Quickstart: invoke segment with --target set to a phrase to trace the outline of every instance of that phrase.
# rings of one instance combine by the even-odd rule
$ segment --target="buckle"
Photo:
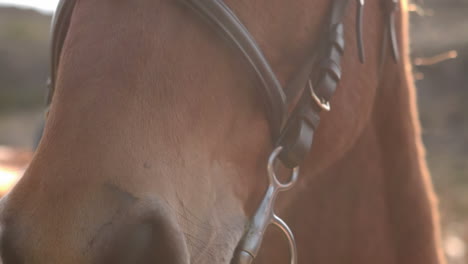
[[[312,97],[314,101],[317,105],[318,106],[323,110],[329,112],[331,109],[330,103],[329,102],[324,100],[324,99],[319,98],[315,92],[312,83],[312,82],[309,78],[308,86],[309,84],[309,89],[311,93]]]

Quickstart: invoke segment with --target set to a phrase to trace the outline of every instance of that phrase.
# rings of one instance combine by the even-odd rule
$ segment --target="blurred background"
[[[444,248],[450,264],[468,264],[468,162],[468,65],[468,0],[416,0],[411,6],[412,46],[412,57],[419,101],[420,112],[423,128],[423,137],[427,150],[427,158],[439,199],[443,228]],[[49,25],[57,0],[0,0],[0,193],[12,182],[28,162],[44,116],[45,84],[48,76],[49,54]]]

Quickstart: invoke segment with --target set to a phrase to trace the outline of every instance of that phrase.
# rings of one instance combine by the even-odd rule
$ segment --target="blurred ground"
[[[445,250],[451,264],[468,264],[466,241],[468,241],[468,159],[468,76],[468,0],[415,0],[416,5],[412,9],[416,11],[411,14],[412,32],[412,54],[415,64],[414,71],[417,78],[417,88],[420,112],[423,128],[423,137],[427,150],[427,157],[437,193],[440,199],[440,206],[443,223],[443,233]],[[9,145],[24,149],[32,148],[38,128],[43,117],[43,105],[48,63],[49,17],[35,12],[0,7],[0,145]]]

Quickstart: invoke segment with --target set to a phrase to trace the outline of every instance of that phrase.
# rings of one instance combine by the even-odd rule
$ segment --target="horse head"
[[[1,202],[2,232],[2,256],[4,264],[76,263],[229,263],[249,227],[268,186],[267,161],[274,148],[275,137],[263,95],[258,88],[264,85],[242,54],[215,32],[216,25],[205,19],[186,1],[163,0],[103,1],[80,0],[75,2],[66,18],[66,28],[59,56],[60,61],[54,74],[54,93],[43,138],[32,163],[22,179]],[[412,139],[412,118],[401,122],[381,109],[390,105],[378,98],[393,98],[411,110],[402,94],[407,94],[402,63],[392,61],[389,52],[382,53],[382,44],[389,39],[385,34],[387,12],[376,0],[366,6],[367,13],[362,45],[366,47],[366,63],[360,64],[353,26],[356,19],[348,12],[344,19],[346,50],[341,67],[343,72],[341,84],[331,102],[333,111],[320,113],[322,122],[315,132],[312,151],[304,157],[297,189],[282,196],[276,209],[292,221],[292,229],[298,232],[299,249],[303,260],[310,263],[306,245],[318,245],[310,242],[313,236],[297,219],[302,215],[312,216],[321,211],[319,204],[308,211],[290,204],[300,199],[314,203],[300,195],[310,195],[312,183],[332,168],[358,178],[383,169],[381,148],[384,144],[373,129],[405,128],[404,133],[397,129],[389,134]],[[257,42],[282,87],[288,87],[309,56],[319,51],[333,1],[310,1],[258,0],[254,1],[226,1]],[[406,168],[417,163],[417,140],[411,139],[403,151],[413,158]],[[376,244],[387,247],[394,230],[384,228]],[[340,185],[331,181],[321,186],[324,192]],[[420,203],[426,205],[425,188],[421,188]],[[336,226],[332,220],[319,222],[323,227]],[[370,150],[371,156],[356,152],[356,148]],[[362,168],[363,160],[379,165]],[[348,170],[353,161],[360,169]],[[276,259],[265,258],[265,263],[275,263]],[[350,0],[350,9],[360,4]],[[429,206],[417,206],[427,213]],[[375,208],[387,207],[376,201]],[[283,250],[270,251],[272,256]],[[286,109],[286,116],[294,110]],[[350,207],[348,203],[336,207]]]

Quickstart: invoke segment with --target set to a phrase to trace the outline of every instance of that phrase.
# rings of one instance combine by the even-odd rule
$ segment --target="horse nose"
[[[146,220],[136,224],[133,224],[123,228],[109,243],[108,251],[104,254],[104,260],[98,263],[128,264],[150,264],[154,263],[177,264],[184,264],[189,263],[188,253],[182,233],[168,218],[163,216],[157,219]]]

